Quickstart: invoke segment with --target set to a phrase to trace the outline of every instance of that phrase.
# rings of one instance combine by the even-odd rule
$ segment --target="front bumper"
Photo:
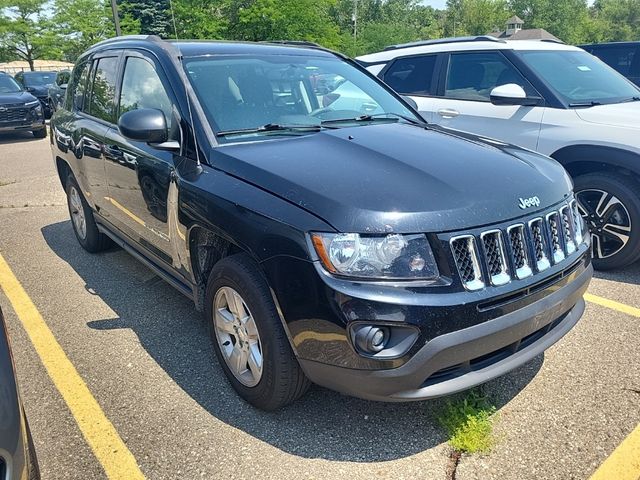
[[[16,122],[9,122],[5,123],[0,121],[0,132],[7,132],[23,130],[32,131],[36,130],[40,130],[46,127],[44,120],[40,120],[36,121]]]
[[[309,379],[320,385],[354,396],[372,400],[395,401],[408,401],[432,398],[462,391],[502,375],[539,355],[565,335],[576,323],[582,315],[585,305],[582,297],[587,288],[593,272],[591,263],[581,263],[558,282],[546,286],[544,294],[525,306],[487,321],[465,328],[440,335],[429,340],[403,364],[395,368],[373,370],[348,368],[298,357],[302,367]]]

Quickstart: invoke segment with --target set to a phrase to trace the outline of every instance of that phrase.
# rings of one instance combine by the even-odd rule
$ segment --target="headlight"
[[[27,107],[32,107],[36,106],[41,105],[39,100],[34,100],[36,101],[28,102],[24,105]]]
[[[433,279],[439,276],[439,271],[432,251],[426,236],[422,234],[407,235],[391,234],[384,236],[362,236],[358,234],[346,233],[313,233],[311,236],[314,247],[325,269],[334,274],[373,279],[395,279],[404,280]]]

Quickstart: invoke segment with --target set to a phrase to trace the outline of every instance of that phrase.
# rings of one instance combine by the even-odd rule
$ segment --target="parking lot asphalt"
[[[188,300],[120,249],[92,256],[81,249],[72,233],[63,192],[51,160],[48,139],[36,140],[26,134],[0,135],[0,253],[23,288],[95,400],[148,479],[236,478],[241,479],[382,478],[443,480],[448,478],[449,447],[436,419],[447,399],[405,404],[387,404],[357,400],[315,386],[296,404],[277,413],[261,413],[239,400],[226,381],[218,365],[200,316]],[[463,456],[458,466],[456,479],[587,479],[640,422],[640,317],[590,302],[583,318],[563,340],[525,366],[486,385],[485,390],[497,405],[496,443],[491,453],[480,456]],[[60,393],[8,297],[0,291],[0,304],[7,318],[23,399],[35,441],[44,479],[107,479],[103,466],[83,435],[77,419]],[[596,275],[589,293],[640,309],[640,263],[617,272]]]

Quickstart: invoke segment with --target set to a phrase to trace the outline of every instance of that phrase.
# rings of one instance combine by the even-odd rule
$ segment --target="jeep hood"
[[[584,121],[597,124],[621,127],[637,129],[640,129],[640,100],[634,102],[602,105],[586,108],[580,108],[575,110],[578,117]]]
[[[339,231],[361,233],[408,232],[438,232],[463,229],[489,224],[532,214],[569,196],[572,188],[570,179],[559,164],[548,158],[516,147],[483,143],[477,137],[466,134],[464,138],[436,128],[428,129],[396,123],[327,130],[303,136],[230,144],[215,148],[211,157],[215,167],[272,193],[316,215]],[[538,197],[541,203],[524,210],[519,207],[520,199]]]

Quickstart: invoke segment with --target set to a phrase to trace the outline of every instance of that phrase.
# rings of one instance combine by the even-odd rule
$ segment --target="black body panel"
[[[314,47],[206,42],[170,43],[154,39],[123,38],[97,45],[78,60],[91,65],[84,95],[89,95],[97,57],[114,54],[121,59],[112,95],[120,99],[126,57],[144,58],[153,66],[173,105],[165,115],[175,128],[167,146],[127,140],[117,126],[117,104],[112,119],[101,119],[90,113],[74,91],[74,71],[66,104],[52,119],[52,152],[63,183],[69,173],[73,174],[103,231],[200,306],[211,262],[205,250],[216,250],[212,256],[243,252],[250,256],[265,277],[293,349],[311,380],[369,398],[390,398],[400,391],[420,388],[400,378],[367,392],[344,389],[342,378],[361,388],[354,378],[370,378],[405,377],[403,366],[432,361],[421,351],[443,338],[465,343],[455,334],[471,329],[478,332],[476,342],[489,348],[514,339],[515,332],[487,335],[486,329],[518,324],[516,331],[524,336],[557,321],[527,352],[541,352],[569,329],[581,315],[580,297],[591,275],[589,241],[582,242],[567,258],[527,278],[468,292],[462,284],[449,243],[456,234],[480,235],[488,229],[501,229],[566,206],[571,199],[571,181],[559,163],[527,150],[436,127],[382,122],[288,136],[271,135],[219,144],[186,78],[180,62],[182,56],[262,54],[335,56],[330,52]],[[426,234],[441,274],[435,282],[365,281],[330,275],[322,266],[310,241],[310,232],[338,232],[378,235],[393,233]],[[408,329],[416,334],[410,348],[395,357],[376,358],[359,353],[353,346],[350,330],[362,321]],[[321,365],[353,372],[331,382]],[[530,358],[523,354],[508,361],[509,369]],[[497,361],[492,376],[504,371],[506,365]],[[523,210],[522,198],[538,201]],[[459,347],[452,359],[464,357]],[[432,393],[421,392],[412,396],[419,398]]]

